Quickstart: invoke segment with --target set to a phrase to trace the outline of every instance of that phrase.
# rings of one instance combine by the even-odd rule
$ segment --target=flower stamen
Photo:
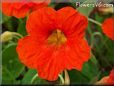
[[[48,42],[48,44],[52,44],[59,45],[64,44],[67,40],[64,34],[61,30],[57,29],[58,30],[53,31],[50,36],[49,36],[47,40]]]

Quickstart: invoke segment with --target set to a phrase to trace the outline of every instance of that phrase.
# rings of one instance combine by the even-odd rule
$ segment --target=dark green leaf
[[[16,52],[16,44],[12,44],[10,45],[5,49],[3,50],[2,57],[2,64],[9,72],[10,70],[11,76],[12,74],[14,78],[17,78],[23,70],[24,68],[24,67],[20,62],[18,58],[18,56]],[[4,76],[3,75],[3,77],[4,77]]]
[[[83,75],[80,71],[74,70],[70,70],[72,71],[69,71],[70,80],[72,84],[85,84],[89,82],[88,76],[87,78],[85,75]]]
[[[17,31],[19,33],[24,36],[27,35],[26,29],[25,25],[26,21],[20,19],[19,24]]]
[[[99,66],[97,61],[94,56],[92,56],[89,61],[84,64],[83,67],[82,74],[83,74],[87,77],[88,77],[90,81],[95,77],[98,76],[99,72]]]

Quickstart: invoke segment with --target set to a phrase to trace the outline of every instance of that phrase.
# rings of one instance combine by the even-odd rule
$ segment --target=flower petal
[[[114,18],[110,18],[106,19],[103,23],[102,26],[103,31],[106,35],[107,36],[113,40],[114,40]]]
[[[60,63],[58,59],[61,59],[59,58],[58,57],[59,54],[60,56],[59,51],[56,51],[56,47],[55,46],[47,45],[39,41],[37,38],[29,36],[27,36],[25,37],[24,38],[19,40],[18,43],[18,45],[16,49],[19,56],[20,61],[28,67],[38,69],[38,72],[39,76],[45,79],[52,80],[56,80],[58,76],[58,75],[63,68],[60,67],[65,67],[63,66],[62,66],[58,63]],[[59,60],[62,61],[64,60]],[[57,52],[57,56],[56,54]]]
[[[71,61],[74,66],[70,65],[72,66],[69,66],[69,69],[73,69],[72,68],[76,69],[80,71],[81,70],[84,63],[85,62],[89,60],[90,56],[90,48],[86,40],[83,39],[79,40],[81,39],[77,40],[74,39],[70,40],[67,42],[68,47],[69,45],[69,53],[68,51],[66,56],[69,57],[67,59],[71,60]],[[68,49],[64,49],[67,50],[68,50]],[[69,64],[71,63],[66,63]]]
[[[47,6],[50,2],[50,0],[41,0],[41,3],[40,1],[34,2],[36,1],[28,2],[25,0],[20,1],[22,2],[16,2],[14,3],[10,2],[6,2],[2,3],[2,11],[5,15],[9,16],[13,16],[17,18],[24,18],[30,11],[34,11],[40,8]]]
[[[26,5],[24,5],[21,3],[2,3],[2,12],[6,15],[11,16],[15,16],[17,18],[22,18],[26,16],[29,11],[30,8]]]
[[[75,42],[71,42],[71,41],[64,45],[58,48],[54,47],[50,47],[50,46],[46,48],[47,50],[44,49],[42,52],[43,52],[41,56],[37,56],[40,58],[38,62],[37,60],[38,67],[37,65],[37,70],[40,77],[44,79],[46,79],[52,81],[57,80],[58,76],[62,71],[66,69],[70,70],[72,69],[76,69],[80,71],[81,70],[84,63],[84,62],[88,61],[88,60],[90,57],[90,49],[86,41],[84,40],[80,40],[79,43],[76,43],[76,40]]]
[[[65,7],[57,11],[58,15],[57,17],[58,23],[57,23],[59,28],[63,30],[63,31],[66,35],[66,36],[70,38],[71,37],[76,37],[74,36],[83,37],[84,36],[85,30],[87,26],[87,22],[88,24],[87,19],[87,18],[79,13],[79,12],[74,9],[70,7]]]
[[[114,84],[114,69],[112,69],[112,71],[110,73],[109,77],[107,81],[107,84]]]
[[[17,10],[18,9],[14,9],[13,12],[13,16],[15,16],[17,18],[24,18],[24,17],[28,15],[26,14],[29,14],[30,9],[31,8],[26,5],[22,6],[24,7],[20,7],[22,8]]]
[[[39,40],[38,40],[34,37],[27,36],[23,38],[18,41],[18,45],[16,49],[19,56],[20,61],[28,67],[32,68],[36,68],[37,64],[34,62],[38,59],[37,55],[40,51],[40,47],[37,47],[37,45],[40,46],[42,46],[40,45],[44,43],[40,42],[42,43],[40,44]]]
[[[41,35],[46,36],[50,34],[53,29],[55,29],[57,28],[53,25],[55,25],[55,21],[56,17],[55,15],[56,11],[53,9],[48,7],[44,7],[44,8],[39,9],[36,11],[35,11],[32,13],[31,14],[28,19],[27,22],[26,26],[27,30],[27,32],[31,35],[38,35],[36,36]]]
[[[6,15],[11,16],[12,14],[12,8],[13,8],[11,3],[2,3],[2,12]]]

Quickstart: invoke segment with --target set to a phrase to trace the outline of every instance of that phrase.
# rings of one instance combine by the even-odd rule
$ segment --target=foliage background
[[[114,65],[114,44],[112,40],[111,40],[107,37],[105,35],[102,31],[101,27],[91,22],[89,22],[86,33],[86,39],[87,39],[92,51],[91,52],[91,59],[87,62],[84,64],[82,72],[75,70],[68,71],[70,77],[71,83],[72,84],[92,84],[99,80],[104,76],[107,76],[113,67]],[[51,84],[60,83],[60,79],[54,82],[50,82],[45,80],[43,80],[40,78],[39,77],[35,78],[36,72],[37,74],[36,70],[30,69],[29,69],[26,67],[19,61],[18,56],[16,50],[17,42],[19,38],[15,37],[13,39],[7,42],[3,43],[2,44],[2,50],[0,53],[1,55],[2,53],[2,84]],[[25,27],[26,18],[20,19],[18,19],[14,17],[10,17],[6,16],[0,12],[0,15],[2,15],[2,21],[0,21],[0,23],[2,26],[2,33],[6,31],[16,32],[24,36],[27,35]],[[90,7],[86,8],[79,7],[81,8],[77,8],[78,10],[79,11],[86,16],[95,20],[101,23],[107,18],[112,16],[112,14],[104,15],[101,14],[95,11],[95,12],[93,11],[97,8]],[[66,6],[71,6],[74,8],[76,8],[75,3],[71,2],[63,3],[55,3],[53,2],[49,5],[52,7],[56,9],[56,10]],[[81,0],[82,2],[80,3],[88,3],[89,0],[86,1],[88,2],[83,2],[86,0]],[[77,0],[73,1],[75,2]],[[0,58],[1,60],[1,56]],[[0,77],[1,79],[1,75]]]

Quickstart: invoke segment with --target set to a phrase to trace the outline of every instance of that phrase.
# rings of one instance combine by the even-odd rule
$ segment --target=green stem
[[[35,74],[31,81],[31,84],[33,84],[33,83],[36,79],[37,77],[38,79],[38,74]]]
[[[94,37],[97,36],[99,36],[102,40],[102,34],[100,32],[96,32],[92,34],[91,38],[91,42],[90,46],[93,47],[94,43]]]
[[[90,18],[88,18],[89,21],[95,24],[96,24],[101,27],[102,25],[102,24]]]
[[[68,73],[67,70],[64,70],[65,76],[65,83],[63,84],[67,85],[70,85],[70,78]]]
[[[12,34],[20,37],[20,38],[24,38],[23,37],[21,34],[14,32],[12,32]]]
[[[64,84],[64,80],[62,75],[60,74],[59,73],[59,77],[61,81],[62,86]]]
[[[95,36],[99,36],[100,37],[102,42],[103,42],[103,46],[104,44],[106,48],[109,52],[111,50],[109,48],[104,41],[101,33],[99,32],[95,32],[93,35],[92,33],[91,40],[92,38],[91,43],[91,47],[93,47],[94,42],[94,38]]]

